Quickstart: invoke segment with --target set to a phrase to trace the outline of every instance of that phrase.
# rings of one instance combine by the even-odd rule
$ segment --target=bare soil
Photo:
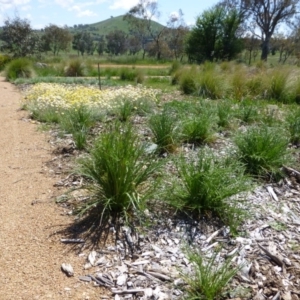
[[[79,259],[69,246],[60,243],[62,236],[56,233],[67,227],[72,221],[71,217],[65,216],[61,208],[55,204],[55,190],[53,186],[55,179],[50,173],[45,164],[52,156],[50,146],[44,133],[37,131],[37,126],[27,118],[27,113],[20,110],[21,95],[14,86],[0,77],[0,118],[1,122],[0,141],[0,281],[1,290],[0,300],[25,299],[101,299],[103,289],[79,281],[77,276],[85,273],[82,269],[85,259]],[[61,270],[61,263],[69,263],[74,267],[75,277],[67,277]]]

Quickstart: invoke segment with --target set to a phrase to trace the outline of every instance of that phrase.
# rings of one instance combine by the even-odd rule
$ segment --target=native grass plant
[[[245,84],[247,77],[245,70],[241,69],[237,70],[236,70],[232,76],[231,81],[231,85],[230,95],[232,99],[240,101],[244,99],[247,96],[248,92],[247,86]]]
[[[254,100],[246,99],[244,101],[240,102],[236,111],[235,117],[236,116],[242,123],[246,124],[250,124],[253,123],[258,120],[259,115],[258,112],[258,106],[257,106],[255,101]]]
[[[245,82],[245,84],[248,90],[250,95],[255,99],[259,99],[264,97],[267,91],[265,82],[264,77],[262,73],[257,73],[259,74],[249,75],[249,79]]]
[[[5,67],[12,59],[9,55],[6,55],[0,54],[0,71],[2,71]]]
[[[285,119],[287,126],[287,130],[289,131],[290,135],[290,142],[295,145],[298,146],[300,145],[300,109],[297,107],[293,107],[287,115]]]
[[[236,195],[249,190],[251,187],[251,180],[244,174],[245,170],[243,166],[236,160],[225,157],[218,157],[210,150],[204,148],[199,151],[197,159],[189,161],[182,157],[177,160],[176,164],[181,182],[176,182],[172,188],[174,197],[172,198],[171,205],[175,206],[178,210],[197,217],[217,217],[225,224],[229,226],[234,233],[245,216],[245,212],[242,208],[241,201]]]
[[[95,116],[89,107],[82,104],[78,106],[73,106],[73,107],[62,112],[60,115],[59,123],[61,128],[64,132],[72,134],[75,145],[77,149],[81,150],[85,148],[87,141],[87,137],[91,127],[95,124],[96,120]]]
[[[6,65],[5,71],[5,75],[7,80],[14,80],[18,78],[29,78],[33,76],[33,70],[32,63],[29,59],[25,58],[18,58],[13,60]]]
[[[268,78],[269,78],[268,86],[267,91],[267,97],[270,99],[282,102],[287,103],[289,102],[289,98],[287,92],[287,88],[288,72],[285,70],[280,69],[276,69],[271,72],[271,73]]]
[[[229,100],[223,100],[218,103],[216,108],[218,120],[217,118],[217,125],[222,128],[230,128],[232,120],[232,118],[234,114],[233,103]]]
[[[186,249],[187,258],[192,263],[192,272],[188,273],[182,273],[182,277],[188,286],[186,289],[186,300],[213,300],[224,299],[229,289],[228,285],[233,278],[241,269],[244,265],[234,266],[232,262],[232,257],[229,257],[224,260],[221,256],[219,251],[214,252],[211,257],[208,257],[203,253],[198,250],[193,249],[190,247]]]
[[[278,127],[269,127],[265,125],[258,126],[260,127],[255,126],[248,128],[246,132],[238,133],[235,139],[236,144],[238,149],[237,153],[239,160],[246,166],[246,171],[255,177],[272,180],[276,180],[282,176],[282,173],[280,169],[283,165],[291,161],[291,157],[288,150],[289,138],[286,133]]]
[[[186,117],[182,121],[182,137],[185,142],[196,144],[201,144],[208,143],[213,141],[213,130],[214,120],[211,115],[209,111],[204,111],[201,113]]]
[[[160,152],[165,152],[172,153],[176,151],[178,142],[179,142],[180,136],[179,128],[177,120],[175,115],[164,109],[160,114],[153,114],[149,119],[149,127],[153,135],[153,142],[157,144]]]
[[[84,76],[84,66],[81,60],[77,59],[74,59],[69,61],[65,69],[65,76],[72,77],[79,77]]]
[[[201,73],[200,73],[197,79],[197,83],[199,84],[199,96],[204,97],[202,98],[216,99],[220,99],[223,97],[224,93],[224,86],[222,78],[219,77],[215,71],[209,69],[205,71]]]
[[[113,124],[104,132],[96,140],[90,152],[89,157],[84,158],[79,161],[79,174],[88,179],[88,188],[91,198],[87,203],[78,208],[78,212],[82,215],[97,210],[98,224],[102,224],[103,219],[111,217],[115,219],[121,217],[130,222],[130,219],[143,210],[147,198],[151,193],[155,185],[154,181],[148,182],[153,174],[158,170],[160,166],[151,155],[147,155],[145,151],[145,147],[139,142],[138,137],[134,132],[132,126],[128,123],[119,124],[118,122]]]
[[[191,73],[185,72],[182,74],[181,74],[179,83],[180,87],[180,89],[183,93],[187,95],[195,93],[197,89],[195,80],[195,76]]]

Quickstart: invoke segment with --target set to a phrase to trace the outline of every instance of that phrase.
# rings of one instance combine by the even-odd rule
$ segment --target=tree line
[[[259,51],[261,60],[267,60],[269,54],[279,53],[279,60],[283,62],[293,54],[300,57],[300,19],[298,15],[300,5],[298,0],[223,0],[200,14],[197,18],[194,27],[189,27],[185,24],[183,12],[180,10],[170,16],[166,26],[153,26],[153,20],[159,18],[160,12],[158,8],[158,3],[150,0],[139,0],[138,4],[132,7],[123,18],[129,25],[129,33],[119,30],[114,30],[103,36],[97,36],[86,30],[84,26],[75,26],[82,29],[72,35],[68,27],[60,27],[51,23],[39,32],[32,29],[28,20],[17,17],[5,21],[0,37],[1,41],[1,50],[6,51],[17,57],[27,56],[47,52],[57,55],[62,51],[68,51],[72,47],[80,55],[92,55],[96,52],[100,55],[105,52],[115,56],[126,53],[133,55],[141,52],[143,59],[147,55],[158,59],[165,58],[182,59],[185,54],[189,61],[199,63],[206,61],[230,60],[236,58],[239,53],[246,50],[249,63],[256,58]],[[279,33],[283,25],[286,33]]]

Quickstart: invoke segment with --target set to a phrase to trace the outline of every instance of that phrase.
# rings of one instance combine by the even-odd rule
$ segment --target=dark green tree
[[[222,5],[217,5],[208,10],[204,11],[197,19],[195,27],[191,31],[187,39],[186,46],[186,52],[190,60],[200,63],[205,61],[224,60],[229,60],[235,57],[242,49],[241,40],[239,34],[239,30],[242,20],[236,9],[228,9]]]
[[[49,24],[51,25],[45,27],[44,31],[44,35],[43,37],[45,45],[53,54],[54,55],[58,55],[60,51],[66,51],[69,49],[70,43],[72,40],[72,36],[67,27],[63,28],[53,24]]]
[[[97,45],[95,44],[91,34],[89,32],[83,31],[84,32],[79,32],[74,35],[73,37],[72,46],[74,50],[77,50],[78,54],[80,53],[83,57],[84,53],[86,53],[89,55],[93,55]]]
[[[34,31],[31,27],[30,22],[17,16],[13,19],[9,19],[5,20],[2,32],[0,37],[3,42],[2,48],[3,50],[13,54],[14,57],[23,57],[31,55],[37,52],[37,46],[39,41],[39,37]]]
[[[125,53],[127,49],[126,48],[126,34],[124,31],[120,30],[115,30],[106,35],[107,45],[107,52],[114,55],[117,55]]]

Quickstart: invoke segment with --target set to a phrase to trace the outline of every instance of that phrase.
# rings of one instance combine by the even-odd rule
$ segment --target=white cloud
[[[109,9],[115,10],[116,9],[123,9],[128,10],[137,4],[138,4],[138,1],[136,0],[117,0],[115,1],[114,1],[112,5],[109,6]]]
[[[85,11],[81,11],[78,13],[77,14],[78,17],[90,17],[97,16],[97,14],[90,10],[83,10]]]

